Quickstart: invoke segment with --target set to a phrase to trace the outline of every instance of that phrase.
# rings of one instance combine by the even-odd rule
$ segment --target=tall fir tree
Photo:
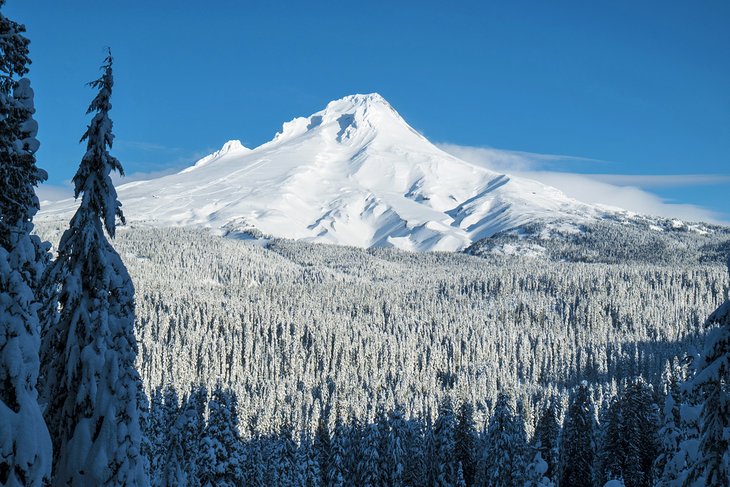
[[[404,477],[406,458],[405,445],[406,425],[404,419],[404,414],[400,406],[396,406],[391,413],[389,418],[390,428],[388,432],[387,444],[388,468],[385,473],[388,477],[386,484],[396,487],[402,487],[404,484]]]
[[[141,454],[140,406],[143,398],[140,378],[135,366],[137,347],[134,331],[134,287],[121,258],[107,240],[104,229],[112,239],[115,234],[117,216],[124,221],[121,209],[110,175],[112,171],[123,172],[120,162],[108,152],[113,143],[112,122],[109,116],[113,83],[112,57],[110,51],[102,67],[102,76],[89,84],[98,91],[87,112],[95,114],[81,140],[87,142],[87,150],[73,179],[76,197],[82,200],[60,242],[57,257],[43,278],[50,297],[44,306],[42,355],[43,395],[47,406],[45,414],[54,444],[54,485],[146,485],[145,460]]]
[[[706,325],[713,327],[707,334],[704,349],[699,362],[696,375],[690,381],[691,388],[697,393],[702,393],[704,398],[700,420],[700,440],[698,461],[692,466],[689,479],[700,482],[704,485],[730,485],[730,298],[727,298],[721,306],[708,317]],[[728,263],[728,271],[730,274],[730,257]]]
[[[346,467],[347,445],[347,432],[341,418],[338,412],[331,441],[327,469],[327,485],[335,487],[340,487],[350,484],[351,480]]]
[[[150,408],[144,423],[143,433],[146,440],[146,447],[143,451],[149,462],[151,485],[155,485],[154,479],[158,478],[164,464],[164,453],[168,447],[168,434],[171,424],[165,416],[164,394],[161,388],[157,388],[150,394]]]
[[[492,487],[506,487],[518,485],[522,485],[524,470],[527,462],[525,457],[526,447],[524,428],[519,422],[510,396],[505,393],[500,393],[497,398],[493,414],[488,427],[484,441],[478,472],[482,485]]]
[[[455,453],[457,461],[461,463],[463,479],[467,485],[473,485],[476,466],[476,451],[478,439],[474,417],[474,411],[472,403],[464,400],[460,406],[457,418],[455,437]]]
[[[40,207],[34,188],[47,177],[36,165],[35,153],[40,145],[36,139],[37,125],[33,118],[34,111],[33,94],[28,78],[21,78],[28,72],[29,58],[29,41],[24,35],[25,27],[9,19],[0,10],[0,481],[1,485],[41,485],[50,477],[52,456],[50,437],[38,403],[39,349],[40,345],[38,307],[39,294],[38,281],[46,261],[46,248],[37,237],[31,235],[33,217]],[[0,0],[0,9],[4,8],[5,0]]]
[[[184,401],[183,412],[184,420],[183,425],[182,442],[184,458],[184,463],[187,474],[188,481],[187,485],[191,487],[197,487],[201,485],[201,479],[203,467],[203,453],[206,422],[205,423],[206,406],[208,399],[208,392],[206,386],[196,386],[190,392],[188,396]]]
[[[239,432],[239,422],[236,396],[232,391],[223,389],[219,384],[212,393],[209,402],[209,414],[204,436],[204,447],[202,452],[201,483],[205,486],[232,487],[243,483],[243,466],[245,462],[245,457]]]
[[[176,414],[168,416],[171,420],[167,423],[169,428],[166,435],[167,441],[164,452],[161,452],[162,459],[158,467],[152,480],[153,485],[161,487],[175,487],[181,485],[189,485],[188,479],[191,478],[188,461],[186,461],[185,446],[185,436],[187,424],[187,415],[176,407]],[[169,412],[173,403],[168,403],[166,397],[165,405]]]
[[[537,422],[534,437],[534,441],[535,447],[546,464],[546,469],[544,476],[553,479],[554,475],[558,452],[558,439],[560,431],[560,425],[558,421],[558,414],[556,400],[553,398],[542,410]]]
[[[328,423],[328,409],[325,409],[319,419],[314,439],[314,453],[318,465],[318,469],[320,473],[320,485],[329,485],[328,481],[329,461],[331,453],[331,440]]]
[[[564,422],[560,443],[558,483],[562,487],[582,487],[592,484],[594,453],[593,437],[594,433],[594,422],[591,392],[588,386],[584,381],[575,391],[569,405]]]
[[[601,416],[601,423],[600,446],[597,452],[597,467],[596,478],[601,485],[607,481],[621,479],[623,475],[625,465],[626,439],[623,435],[624,425],[622,403],[617,395],[611,401]]]
[[[676,358],[667,362],[663,375],[664,401],[661,417],[661,425],[658,432],[659,444],[659,453],[652,468],[659,483],[669,480],[675,480],[678,476],[679,472],[673,459],[679,450],[682,434],[680,427],[680,411],[681,401],[679,368],[676,366]]]
[[[654,484],[652,466],[654,461],[659,454],[659,444],[657,436],[657,431],[659,427],[658,411],[651,388],[643,379],[637,378],[628,385],[621,399],[623,415],[622,435],[624,439],[624,453],[623,479],[626,487],[648,487]]]
[[[380,436],[377,423],[372,423],[365,426],[365,430],[362,439],[362,450],[359,468],[358,467],[359,479],[359,485],[366,487],[375,487],[385,485],[381,481],[380,460],[378,448],[380,441]]]
[[[435,485],[442,487],[451,486],[455,484],[457,479],[458,461],[455,454],[455,439],[456,421],[451,401],[448,397],[443,399],[440,405],[438,418],[434,425],[434,456],[431,468],[436,470],[432,475],[435,480]]]

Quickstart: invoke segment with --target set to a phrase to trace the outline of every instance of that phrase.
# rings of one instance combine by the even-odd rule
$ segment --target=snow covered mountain
[[[325,109],[305,118],[297,118],[285,124],[273,140],[251,150],[234,140],[181,172],[156,179],[125,184],[117,189],[127,219],[163,226],[203,226],[229,233],[253,228],[274,236],[364,247],[389,246],[418,251],[438,250],[455,251],[498,232],[534,222],[583,222],[600,217],[605,210],[570,199],[556,189],[535,181],[501,174],[459,159],[439,149],[407,124],[395,110],[378,94],[348,96],[329,103]],[[71,199],[43,208],[40,218],[68,217],[76,206]]]

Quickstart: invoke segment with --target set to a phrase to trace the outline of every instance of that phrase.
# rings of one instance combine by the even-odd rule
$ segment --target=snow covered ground
[[[127,217],[130,221],[144,221],[161,226],[203,226],[229,233],[254,228],[273,236],[362,247],[389,246],[416,251],[459,250],[482,238],[534,221],[581,222],[597,218],[606,211],[568,198],[558,190],[535,181],[501,174],[459,159],[439,149],[407,124],[379,94],[349,96],[329,103],[323,111],[287,122],[273,140],[251,150],[234,141],[179,173],[152,180],[128,183],[117,188]],[[68,218],[75,207],[74,200],[65,200],[44,208],[38,219]]]

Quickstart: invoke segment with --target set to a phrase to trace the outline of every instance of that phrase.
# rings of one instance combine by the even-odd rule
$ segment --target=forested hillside
[[[382,249],[368,250],[276,240],[238,240],[218,238],[203,230],[136,228],[121,229],[115,244],[135,281],[137,301],[138,366],[147,390],[171,385],[183,393],[202,383],[212,389],[218,381],[235,391],[243,418],[255,417],[262,432],[275,431],[286,422],[298,429],[315,427],[324,408],[335,406],[351,417],[368,420],[378,408],[404,407],[407,417],[433,417],[443,397],[474,402],[479,421],[489,416],[498,391],[508,389],[531,405],[554,393],[562,393],[583,379],[608,391],[623,379],[641,375],[656,385],[668,359],[697,351],[702,342],[704,318],[724,300],[727,283],[725,268],[719,265],[616,265],[550,262],[537,259],[505,258],[495,261],[454,253],[412,253]],[[41,227],[44,235],[53,240],[53,227]]]

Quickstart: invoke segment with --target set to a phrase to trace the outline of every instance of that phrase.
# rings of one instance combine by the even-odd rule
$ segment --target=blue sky
[[[111,46],[115,56],[114,122],[117,139],[115,151],[129,174],[178,170],[236,137],[252,148],[270,139],[285,120],[319,111],[330,100],[358,92],[380,92],[409,123],[433,141],[452,145],[465,156],[479,157],[481,147],[524,152],[518,170],[559,180],[559,174],[599,174],[580,179],[620,188],[630,186],[660,205],[675,203],[698,216],[730,222],[730,3],[725,1],[560,2],[480,1],[263,2],[170,0],[111,2],[84,0],[7,0],[4,14],[27,25],[33,63],[30,76],[35,89],[41,140],[40,165],[49,171],[51,185],[61,185],[72,177],[84,148],[77,143],[88,120],[83,114],[93,94],[84,84],[97,76],[104,46]],[[567,155],[572,158],[543,157],[547,154]]]

